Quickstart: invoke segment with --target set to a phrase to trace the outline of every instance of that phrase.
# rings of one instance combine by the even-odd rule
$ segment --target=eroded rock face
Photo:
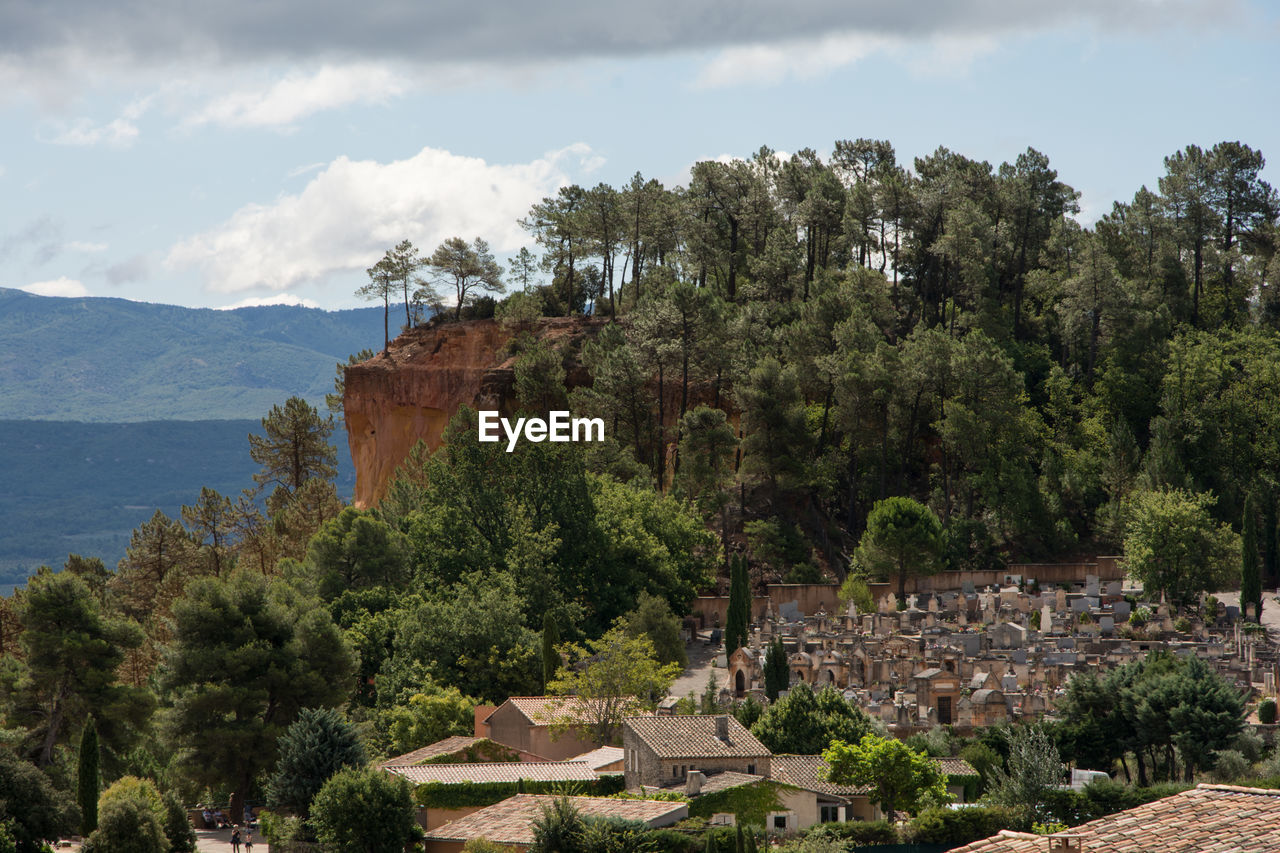
[[[346,369],[344,411],[351,455],[356,469],[355,505],[362,508],[374,505],[383,496],[395,472],[418,441],[423,440],[432,452],[439,448],[448,422],[460,405],[511,412],[514,402],[514,357],[508,353],[507,342],[522,330],[556,345],[566,354],[567,384],[571,387],[589,381],[577,364],[581,344],[599,331],[605,321],[580,318],[546,318],[533,325],[509,329],[490,319],[439,324],[406,332],[392,343],[388,352]]]

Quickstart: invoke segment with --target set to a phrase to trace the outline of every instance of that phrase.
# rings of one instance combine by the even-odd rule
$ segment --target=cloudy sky
[[[622,184],[638,171],[674,186],[697,159],[749,155],[763,144],[787,153],[809,146],[826,156],[836,138],[889,138],[904,163],[941,145],[996,164],[1031,146],[1046,152],[1064,180],[1081,190],[1087,222],[1160,175],[1164,156],[1184,146],[1239,139],[1280,161],[1280,11],[1263,0],[820,0],[484,1],[415,0],[3,0],[0,20],[0,285],[51,295],[111,296],[211,307],[281,301],[350,308],[367,266],[405,236],[427,250],[449,236],[483,236],[502,254],[530,242],[515,221],[535,202],[568,182]],[[1280,185],[1280,167],[1272,163],[1264,176]]]

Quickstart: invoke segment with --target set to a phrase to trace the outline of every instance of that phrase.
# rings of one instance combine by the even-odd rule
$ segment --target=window
[[[838,814],[838,806],[820,806],[820,822],[824,823],[837,821],[839,819]]]
[[[774,829],[786,831],[787,827],[787,819],[786,815],[775,815],[773,822]]]
[[[678,766],[674,765],[672,767],[672,772],[673,778],[679,778],[679,770]]]
[[[756,771],[754,764],[748,764],[746,772],[751,775],[755,775]]]

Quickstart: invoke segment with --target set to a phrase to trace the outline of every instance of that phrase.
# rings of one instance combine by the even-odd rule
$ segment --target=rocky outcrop
[[[344,411],[351,455],[356,469],[355,505],[364,508],[375,504],[384,494],[396,470],[420,439],[433,451],[441,446],[444,429],[460,405],[511,412],[514,402],[514,360],[507,343],[522,330],[557,346],[566,358],[567,384],[571,387],[589,381],[576,359],[582,343],[596,334],[605,321],[581,318],[544,318],[536,323],[512,329],[491,320],[444,322],[406,332],[393,342],[388,351],[347,369],[345,377]]]

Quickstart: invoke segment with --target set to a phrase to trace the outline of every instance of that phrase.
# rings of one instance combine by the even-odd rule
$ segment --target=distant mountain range
[[[51,298],[0,287],[0,520],[0,589],[21,582],[41,564],[60,565],[69,552],[102,557],[110,568],[123,556],[132,529],[160,509],[176,519],[180,505],[193,503],[204,485],[234,496],[253,483],[247,433],[260,431],[260,420],[272,407],[297,394],[323,410],[325,394],[332,391],[336,364],[364,348],[379,349],[382,341],[382,307],[331,312],[294,306],[255,307],[226,311],[187,308],[107,298]],[[339,429],[333,437],[339,456],[338,492],[349,498],[355,480],[345,436]]]
[[[382,307],[331,312],[295,306],[269,306],[229,310],[195,309],[110,298],[53,298],[0,287],[0,419],[121,422],[260,418],[271,406],[297,394],[320,406],[324,395],[332,391],[336,363],[364,348],[379,349],[382,342]]]

